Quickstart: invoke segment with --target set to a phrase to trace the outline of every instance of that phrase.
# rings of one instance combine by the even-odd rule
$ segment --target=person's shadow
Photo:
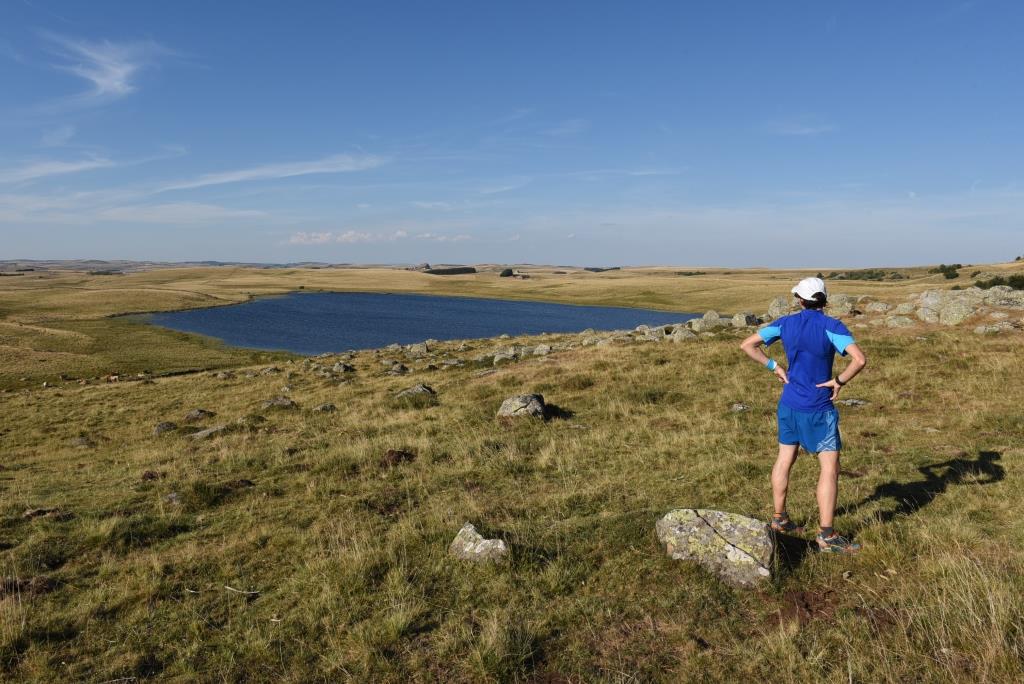
[[[930,503],[951,485],[960,484],[974,484],[983,485],[1004,480],[1005,470],[998,462],[1002,454],[992,451],[981,451],[975,460],[962,457],[924,465],[917,469],[925,479],[906,483],[891,481],[879,484],[871,495],[856,503],[846,505],[837,509],[836,516],[851,514],[874,502],[891,498],[895,507],[877,512],[876,519],[883,523],[891,522],[897,515],[911,515]],[[790,572],[800,565],[808,553],[816,549],[816,544],[803,538],[772,532],[778,554],[778,562]]]
[[[919,467],[919,471],[926,479],[907,483],[891,481],[877,485],[873,493],[859,502],[843,506],[837,510],[837,516],[855,513],[863,507],[877,501],[890,499],[896,504],[892,508],[879,511],[875,516],[878,521],[884,523],[892,521],[896,516],[913,514],[929,504],[939,495],[945,492],[950,485],[961,484],[988,484],[1004,480],[1005,469],[996,462],[1002,456],[996,451],[981,451],[976,460],[960,457]]]

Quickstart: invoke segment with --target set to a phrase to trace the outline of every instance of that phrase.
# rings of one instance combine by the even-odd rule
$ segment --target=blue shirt
[[[796,411],[809,412],[826,410],[833,407],[830,388],[816,388],[817,384],[831,380],[834,356],[836,352],[845,357],[847,347],[855,341],[845,325],[837,319],[827,316],[819,310],[805,309],[798,313],[783,317],[760,329],[758,333],[766,345],[782,340],[788,361],[788,382],[782,392],[780,403]]]

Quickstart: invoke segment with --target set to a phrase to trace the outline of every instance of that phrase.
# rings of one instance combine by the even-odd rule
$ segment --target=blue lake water
[[[512,335],[577,332],[590,328],[597,330],[631,329],[642,323],[653,326],[686,321],[696,315],[630,308],[581,306],[536,302],[406,294],[356,293],[295,293],[283,296],[263,298],[236,305],[147,315],[146,321],[171,329],[214,337],[234,346],[309,354],[384,347],[392,343],[408,344],[432,338],[440,340],[494,337],[506,333]]]

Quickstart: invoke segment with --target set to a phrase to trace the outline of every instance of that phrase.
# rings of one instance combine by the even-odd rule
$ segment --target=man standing
[[[804,278],[792,290],[802,307],[801,312],[777,319],[743,341],[740,347],[746,354],[775,374],[784,385],[778,407],[779,453],[771,474],[774,508],[771,528],[778,532],[799,533],[804,530],[791,520],[786,510],[786,501],[790,472],[800,447],[819,456],[820,471],[816,494],[820,519],[820,529],[816,539],[820,551],[832,553],[855,553],[860,547],[834,532],[832,525],[837,499],[840,449],[839,417],[833,403],[842,388],[864,368],[867,360],[843,322],[822,313],[828,299],[825,284],[820,278]],[[769,346],[778,339],[782,340],[788,363],[788,370],[766,355],[761,346]],[[852,360],[845,370],[833,377],[832,370],[835,352],[843,356],[850,355]]]

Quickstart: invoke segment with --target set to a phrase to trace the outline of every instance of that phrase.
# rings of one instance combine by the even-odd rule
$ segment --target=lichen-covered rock
[[[944,325],[956,325],[962,322],[971,316],[976,312],[976,308],[966,302],[959,299],[954,299],[943,305],[939,312],[939,322]]]
[[[886,326],[892,328],[907,327],[912,326],[915,324],[913,320],[906,316],[890,316],[885,319]]]
[[[692,332],[699,333],[708,331],[711,327],[705,319],[701,318],[697,318],[688,320],[686,324]]]
[[[891,312],[895,315],[906,315],[913,314],[915,310],[915,304],[912,302],[905,302],[896,306]]]
[[[426,356],[430,351],[429,345],[425,342],[418,343],[412,344],[406,348],[408,353],[412,356],[417,357]]]
[[[331,413],[337,411],[336,406],[332,403],[325,403],[317,406],[313,408],[313,412],[322,413]]]
[[[522,417],[527,417],[544,418],[546,409],[544,398],[541,394],[527,394],[510,397],[503,401],[497,413],[497,417],[501,418]]]
[[[191,439],[198,441],[210,439],[227,433],[229,429],[227,425],[219,425],[196,432],[190,435]]]
[[[679,343],[691,340],[696,339],[697,335],[695,333],[683,326],[677,326],[675,329],[667,339],[674,343]]]
[[[216,413],[202,408],[196,408],[187,413],[184,419],[185,422],[196,422],[216,416]]]
[[[545,356],[551,353],[552,349],[551,345],[543,344],[539,344],[534,348],[533,353],[534,356]]]
[[[757,317],[751,312],[742,312],[734,315],[731,320],[732,326],[737,328],[753,326],[757,324]]]
[[[855,299],[849,295],[843,294],[835,294],[828,297],[828,313],[833,316],[840,316],[852,314],[855,302]]]
[[[884,313],[890,310],[891,306],[887,303],[883,302],[870,302],[865,308],[866,311],[870,313]]]
[[[770,318],[775,319],[786,315],[791,312],[792,304],[792,298],[786,297],[777,297],[769,304],[768,314]]]
[[[939,315],[937,311],[930,307],[923,307],[917,310],[916,315],[922,322],[934,324],[939,322]]]
[[[508,549],[504,541],[499,539],[484,539],[470,522],[466,522],[449,546],[449,554],[462,560],[477,562],[499,562],[505,560],[508,555]]]
[[[763,522],[733,513],[703,509],[675,509],[656,522],[656,531],[659,541],[665,545],[668,555],[674,559],[695,561],[732,586],[741,587],[754,587],[771,578],[771,567],[774,551],[774,542],[767,525]]]

